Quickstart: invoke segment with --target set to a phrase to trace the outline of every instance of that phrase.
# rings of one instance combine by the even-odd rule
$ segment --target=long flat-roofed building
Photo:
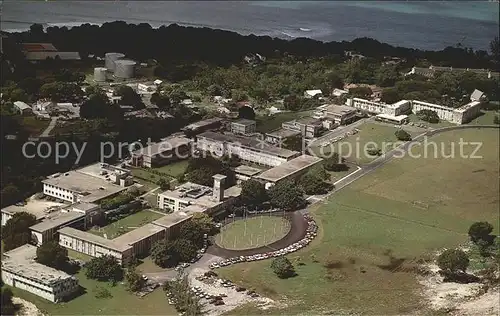
[[[313,118],[318,119],[323,119],[323,126],[329,129],[334,125],[343,125],[348,124],[352,122],[356,119],[357,109],[352,107],[341,105],[330,104],[326,106],[322,106],[316,110],[313,114]]]
[[[66,273],[36,262],[36,247],[32,245],[26,244],[25,245],[4,253],[2,256],[1,269],[1,277],[3,282],[10,286],[24,290],[41,297],[52,302],[59,302],[76,292],[79,288],[78,280],[74,277]]]
[[[248,135],[250,135],[256,132],[256,122],[253,120],[245,119],[241,119],[239,120],[231,123],[231,132],[235,134]]]
[[[165,238],[169,239],[176,238],[178,235],[181,227],[185,223],[191,219],[195,213],[203,213],[207,212],[207,208],[199,205],[189,205],[181,210],[167,215],[154,221],[153,224],[165,229]]]
[[[429,103],[416,100],[412,100],[412,110],[414,114],[422,110],[431,110],[437,113],[438,117],[442,120],[448,121],[457,124],[463,124],[468,122],[480,114],[481,106],[481,101],[472,101],[458,108],[452,108],[436,104]]]
[[[75,251],[86,254],[93,257],[99,257],[105,255],[110,255],[116,258],[120,262],[127,262],[133,255],[133,247],[129,245],[117,243],[113,240],[112,240],[70,227],[66,227],[59,229],[59,244],[62,246]]]
[[[151,250],[151,246],[157,241],[161,240],[165,238],[165,228],[155,225],[151,223],[148,223],[129,232],[117,237],[112,241],[118,244],[131,246],[134,256],[141,256],[147,254]]]
[[[274,130],[265,134],[265,139],[268,143],[281,146],[288,139],[302,135],[301,131],[281,128],[280,129]]]
[[[387,114],[392,116],[396,116],[406,114],[411,111],[411,101],[407,100],[402,100],[397,102],[393,104],[389,104],[371,101],[359,98],[354,98],[347,100],[347,105],[363,111],[378,114]]]
[[[133,179],[130,175],[130,171],[122,168],[113,166],[103,163],[98,163],[64,173],[58,173],[50,176],[46,179],[42,181],[43,185],[43,194],[72,203],[82,202],[93,203],[105,198],[115,195],[126,189],[126,187],[133,183]]]
[[[257,180],[264,182],[267,188],[277,183],[286,179],[294,179],[300,176],[306,172],[312,167],[322,162],[323,159],[318,157],[307,155],[302,155],[283,164],[265,171],[258,175],[254,177]]]
[[[59,212],[56,214],[52,214],[41,222],[30,227],[31,232],[33,240],[35,241],[37,246],[39,246],[44,243],[52,240],[57,239],[57,231],[61,228],[66,226],[77,227],[81,229],[85,229],[85,214],[77,212],[69,211],[71,212]]]
[[[41,221],[46,218],[48,214],[63,207],[64,207],[64,203],[42,200],[29,199],[26,204],[22,205],[12,205],[1,209],[1,214],[2,218],[1,221],[1,225],[4,226],[9,219],[16,213],[25,212],[34,215],[37,221]]]
[[[301,154],[298,152],[276,147],[265,143],[265,141],[257,139],[246,137],[209,132],[205,132],[197,136],[197,141],[196,145],[197,149],[219,155],[233,155],[243,160],[262,165],[274,167],[281,164]]]
[[[322,126],[322,122],[316,118],[310,117],[306,117],[298,119],[282,123],[282,128],[290,130],[298,131],[306,138],[314,138],[319,132]]]
[[[207,131],[220,129],[223,125],[224,119],[216,117],[217,118],[212,118],[200,121],[190,124],[186,126],[181,130],[185,132],[186,133],[192,133],[196,134],[201,133]]]
[[[192,141],[185,137],[174,136],[164,139],[157,143],[151,144],[132,153],[132,165],[142,167],[147,167],[149,168],[163,165],[175,160],[188,158],[190,155]]]

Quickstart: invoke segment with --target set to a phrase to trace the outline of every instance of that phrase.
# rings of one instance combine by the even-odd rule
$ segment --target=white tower
[[[225,175],[217,174],[213,176],[214,181],[213,190],[213,197],[217,202],[221,202],[223,200],[224,196],[224,183],[226,178],[227,178]]]

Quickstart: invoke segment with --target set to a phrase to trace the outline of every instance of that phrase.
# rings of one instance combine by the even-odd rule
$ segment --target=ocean
[[[0,29],[9,32],[27,30],[32,23],[39,23],[45,26],[72,26],[88,23],[99,24],[116,20],[122,20],[131,23],[147,22],[154,27],[176,23],[180,25],[216,28],[233,31],[243,34],[265,35],[287,39],[306,37],[323,41],[333,41],[350,40],[360,37],[370,37],[392,45],[422,49],[437,50],[460,43],[464,46],[480,49],[488,50],[489,42],[498,35],[499,19],[499,2],[457,1],[440,2],[420,1],[409,2],[389,1],[204,1],[28,1],[2,1],[2,18],[0,22]]]

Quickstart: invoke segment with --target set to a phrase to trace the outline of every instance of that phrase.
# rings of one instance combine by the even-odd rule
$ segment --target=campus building
[[[314,156],[306,155],[302,155],[276,167],[269,169],[254,177],[255,179],[264,183],[267,189],[281,181],[287,179],[292,180],[296,179],[305,173],[313,167],[321,163],[324,159]]]
[[[323,127],[331,130],[334,126],[341,125],[345,125],[351,123],[356,120],[357,114],[357,109],[352,107],[341,105],[337,105],[331,104],[318,107],[314,113],[312,117],[315,119],[319,119],[323,120]]]
[[[10,286],[24,290],[55,303],[60,302],[77,291],[79,287],[78,281],[75,277],[63,272],[36,262],[36,247],[32,245],[26,244],[4,253],[2,257],[1,268],[1,277],[3,282]]]
[[[207,213],[214,214],[216,211],[221,209],[225,204],[229,203],[241,194],[241,188],[235,186],[225,189],[224,188],[225,176],[221,175],[215,175],[213,188],[189,182],[183,184],[172,190],[168,190],[157,195],[158,208],[175,212],[183,210],[189,206],[196,205],[207,210]]]
[[[235,134],[246,135],[250,135],[256,132],[256,122],[253,120],[243,119],[239,120],[231,123],[231,132]]]
[[[181,129],[183,132],[188,133],[198,134],[203,132],[217,130],[221,128],[223,124],[224,120],[224,119],[216,117],[196,122],[188,125]]]
[[[281,128],[276,130],[269,132],[265,134],[265,141],[270,144],[278,146],[282,146],[288,139],[299,136],[300,137],[302,136],[301,131]]]
[[[480,114],[481,106],[481,101],[473,101],[458,108],[452,108],[439,105],[416,100],[412,100],[412,110],[414,114],[422,110],[431,110],[437,113],[437,116],[442,120],[448,121],[457,124],[463,124],[468,122]]]
[[[115,195],[126,189],[129,185],[133,184],[133,178],[130,174],[129,170],[104,163],[98,163],[64,173],[57,173],[50,176],[46,179],[42,181],[44,194],[58,199],[72,203],[85,202],[90,204]]]
[[[188,158],[190,155],[192,141],[185,137],[174,136],[164,139],[160,142],[152,144],[148,146],[135,151],[132,153],[131,164],[138,167],[146,167],[150,168],[164,165],[175,160]]]
[[[499,72],[493,72],[487,69],[458,68],[450,67],[432,66],[432,65],[427,68],[423,67],[414,67],[407,73],[404,75],[411,75],[415,74],[420,75],[427,77],[434,77],[437,72],[453,72],[458,73],[469,72],[481,75],[488,78],[499,78],[500,74]]]
[[[353,98],[347,100],[347,105],[366,112],[377,114],[385,114],[393,116],[397,116],[401,115],[406,114],[411,111],[411,101],[407,100],[402,100],[397,102],[393,104],[388,104],[371,101],[359,98]]]
[[[320,120],[310,117],[306,117],[298,119],[282,123],[282,128],[288,130],[297,131],[301,133],[305,138],[313,138],[317,136],[322,126],[322,122]]]
[[[205,132],[197,136],[196,148],[201,151],[205,151],[217,155],[227,155],[231,156],[233,155],[243,160],[262,165],[273,167],[292,159],[301,154],[298,152],[272,146],[266,143],[263,138],[262,140],[247,137],[209,132]]]

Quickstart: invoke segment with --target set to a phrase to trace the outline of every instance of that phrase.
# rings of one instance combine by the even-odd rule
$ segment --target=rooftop
[[[383,114],[379,114],[375,116],[378,117],[386,119],[394,120],[398,121],[402,121],[409,117],[406,115],[402,115],[394,116],[387,114],[381,113]]]
[[[356,108],[342,105],[338,105],[332,104],[333,105],[328,105],[325,110],[326,110],[327,113],[330,113],[334,115],[339,115],[352,113],[357,111]]]
[[[62,271],[40,264],[35,261],[37,247],[29,244],[24,245],[4,253],[1,265],[3,269],[45,285],[50,286],[60,281],[72,278],[72,276]]]
[[[77,212],[59,212],[50,214],[41,222],[30,227],[31,230],[41,233],[52,229],[57,228],[63,225],[68,224],[74,221],[82,219],[85,217],[85,214]]]
[[[90,210],[94,209],[95,207],[99,207],[99,205],[98,204],[90,203],[80,203],[72,205],[73,210],[74,209],[78,209],[76,210],[81,211],[85,213]]]
[[[123,177],[132,173],[127,169],[112,165],[105,163],[93,163],[95,164],[88,165],[74,171],[77,172],[107,181],[108,175],[111,174],[116,174]]]
[[[185,137],[181,137],[175,136],[177,137],[172,137],[165,139],[160,142],[151,144],[148,146],[140,149],[133,152],[134,155],[139,155],[152,156],[183,146],[187,145],[192,141]]]
[[[204,212],[207,209],[197,205],[190,205],[179,211],[169,214],[154,221],[153,224],[166,228],[169,228],[189,219],[196,213]]]
[[[312,117],[303,117],[290,121],[285,122],[282,124],[296,124],[296,123],[308,125],[322,125],[321,121]]]
[[[318,157],[307,155],[302,155],[278,166],[265,171],[259,175],[254,178],[264,180],[270,182],[276,182],[292,175],[295,173],[312,166],[322,161],[323,159]]]
[[[26,59],[32,61],[45,60],[49,57],[54,58],[57,56],[62,60],[80,60],[81,58],[78,52],[69,52],[49,51],[29,51],[25,53]]]
[[[100,236],[73,228],[69,227],[65,227],[58,230],[59,233],[68,236],[83,240],[89,242],[96,244],[109,249],[117,251],[122,252],[132,247],[128,245],[121,244],[114,241],[115,240],[110,240]]]
[[[287,158],[295,156],[298,152],[269,145],[259,139],[240,136],[223,134],[212,132],[205,132],[197,136],[199,137],[203,137],[214,141],[230,143],[244,147],[251,148],[256,151],[267,153],[278,156],[282,157]]]
[[[256,124],[257,123],[253,120],[245,119],[242,119],[238,120],[234,122],[231,123],[241,125],[245,126],[248,126]]]
[[[222,118],[214,117],[216,118],[212,118],[196,122],[186,126],[186,127],[183,128],[186,129],[196,130],[196,129],[211,125],[212,124],[218,123],[222,123],[223,119]]]
[[[66,204],[44,200],[39,200],[32,198],[28,200],[27,204],[23,206],[19,206],[13,205],[6,207],[1,210],[3,214],[4,213],[12,215],[19,212],[25,212],[29,213],[33,215],[38,219],[45,218],[48,214],[50,209],[54,209],[63,207]]]
[[[212,195],[212,188],[205,186],[189,182],[187,182],[179,186],[173,190],[168,190],[161,193],[160,194],[166,197],[177,199],[181,200],[192,205],[196,205],[200,206],[204,208],[212,208],[221,203],[215,200]],[[241,192],[241,188],[234,186],[229,188],[224,191],[224,198],[227,198],[239,196]]]
[[[113,239],[113,242],[124,246],[131,245],[144,239],[156,234],[165,229],[164,227],[160,227],[151,223],[149,223],[131,231]]]
[[[19,101],[15,101],[14,104],[19,110],[23,110],[30,109],[32,108],[27,104],[25,102]]]
[[[91,203],[115,194],[127,189],[127,187],[123,187],[114,184],[105,179],[104,175],[100,175],[95,171],[99,170],[95,166],[99,164],[94,164],[76,171],[71,171],[61,174],[55,174],[42,181],[42,183],[65,189],[81,195],[80,202],[87,202]]]
[[[267,133],[265,134],[268,135],[277,137],[281,137],[285,138],[302,134],[301,133],[300,131],[281,128]]]
[[[241,165],[237,167],[233,170],[238,174],[241,174],[249,176],[253,176],[263,171],[260,169],[245,165]]]
[[[482,103],[479,101],[472,101],[454,110],[454,111],[459,112],[463,112],[469,109],[470,108],[480,105]]]

